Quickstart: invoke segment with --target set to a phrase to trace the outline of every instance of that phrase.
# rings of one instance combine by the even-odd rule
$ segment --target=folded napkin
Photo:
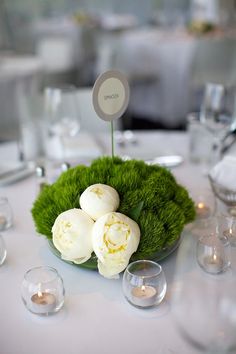
[[[236,191],[236,157],[234,156],[225,156],[220,162],[213,167],[209,174],[211,178],[213,181],[230,190]]]

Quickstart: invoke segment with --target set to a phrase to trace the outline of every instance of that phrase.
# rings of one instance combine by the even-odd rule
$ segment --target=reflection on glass
[[[0,267],[4,262],[6,258],[7,254],[7,252],[5,242],[2,236],[1,235],[0,233]]]
[[[67,149],[73,137],[77,135],[80,129],[80,119],[77,98],[77,91],[75,87],[71,86],[65,86],[61,87],[46,87],[44,94],[44,111],[47,129],[46,145],[46,153],[48,157],[60,159],[67,157],[68,153]]]
[[[220,159],[222,143],[221,142],[224,137],[230,130],[233,118],[232,111],[231,114],[227,108],[227,102],[229,94],[226,90],[224,86],[218,84],[208,83],[205,87],[204,95],[200,113],[200,119],[206,126],[209,131],[213,134],[214,138],[212,162],[215,163]]]
[[[178,289],[174,292],[172,304],[175,322],[177,328],[182,337],[194,348],[203,353],[221,354],[235,352],[236,348],[235,323],[236,290],[235,281],[235,271],[234,266],[222,273],[214,275],[203,271],[197,262],[196,252],[198,239],[190,235],[186,235],[180,246],[177,260],[175,280]]]

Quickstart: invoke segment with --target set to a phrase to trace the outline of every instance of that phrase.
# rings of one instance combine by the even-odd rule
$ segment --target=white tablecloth
[[[159,307],[148,310],[139,310],[127,303],[123,296],[121,280],[107,280],[94,271],[86,270],[65,263],[52,254],[45,239],[36,234],[30,210],[36,195],[36,182],[34,176],[11,185],[0,188],[0,194],[8,197],[14,212],[14,227],[2,233],[6,243],[8,253],[6,262],[0,267],[1,289],[0,315],[2,324],[0,333],[1,353],[6,354],[56,354],[92,354],[96,353],[103,354],[144,354],[191,354],[196,352],[181,338],[174,324],[171,298],[175,290],[174,283],[176,252],[161,262],[167,279],[168,288],[165,300]],[[187,136],[183,133],[152,133],[137,133],[137,144],[127,146],[116,152],[121,154],[126,153],[133,157],[150,158],[164,154],[181,154],[185,159],[183,164],[173,170],[178,181],[183,184],[191,191],[209,188],[207,180],[202,174],[198,166],[190,165],[188,161],[187,150]],[[23,276],[28,269],[40,265],[47,265],[56,268],[63,278],[66,291],[65,300],[65,305],[59,313],[49,317],[39,317],[28,312],[22,303],[20,289]],[[0,148],[0,154],[1,158],[8,154],[8,160],[12,155],[12,161],[16,156],[14,146],[3,144]],[[104,151],[108,151],[110,144],[109,140],[100,139],[104,142]]]

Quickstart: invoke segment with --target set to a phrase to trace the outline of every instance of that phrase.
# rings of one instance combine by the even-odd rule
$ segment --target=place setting
[[[193,348],[216,351],[233,348],[234,342],[232,331],[234,324],[230,313],[235,305],[233,284],[235,273],[236,232],[235,209],[233,195],[235,187],[235,159],[227,155],[210,169],[207,176],[201,176],[203,182],[191,190],[181,183],[186,170],[187,158],[177,154],[160,156],[149,160],[116,155],[115,121],[123,115],[128,107],[130,88],[126,77],[119,71],[110,70],[99,76],[95,83],[92,96],[94,108],[98,116],[109,126],[110,132],[106,137],[110,143],[106,156],[102,154],[85,163],[71,164],[65,157],[56,159],[57,169],[50,175],[49,164],[39,160],[35,167],[35,175],[31,182],[34,187],[31,203],[30,216],[34,233],[42,242],[40,252],[35,245],[34,259],[28,258],[25,268],[21,266],[21,276],[18,290],[23,310],[30,315],[29,319],[43,326],[50,323],[51,317],[56,324],[62,313],[65,322],[76,310],[76,316],[91,316],[91,299],[108,305],[111,312],[119,308],[119,314],[132,321],[158,321],[159,330],[163,330],[161,320],[170,319],[175,333]],[[7,198],[0,198],[0,232],[4,232],[13,225],[13,212]],[[7,253],[14,253],[13,245],[6,251],[5,239],[0,235],[0,264],[4,271]],[[208,337],[201,329],[206,321],[211,330]],[[117,289],[114,298],[109,299],[109,288]],[[143,146],[138,133],[139,138],[135,143],[129,142],[125,144]],[[92,280],[95,275],[97,284],[93,287]],[[188,315],[192,323],[188,327]],[[64,139],[60,132],[57,138]],[[93,312],[96,304],[92,304]]]
[[[92,161],[90,166],[80,165],[73,167],[66,165],[62,174],[53,182],[49,184],[45,178],[45,171],[41,166],[37,167],[39,189],[31,211],[37,233],[45,236],[52,254],[75,267],[98,271],[99,275],[107,279],[115,279],[122,278],[121,285],[124,298],[131,305],[141,310],[159,308],[165,298],[168,286],[164,271],[160,262],[176,250],[181,240],[180,236],[185,224],[193,220],[195,215],[194,205],[185,188],[177,183],[169,170],[158,164],[148,164],[141,160],[131,159],[125,160],[115,156],[113,120],[119,118],[127,108],[129,93],[129,87],[126,79],[120,72],[110,71],[99,77],[95,84],[93,94],[94,106],[101,118],[107,120],[111,126],[111,156],[104,156]],[[37,315],[46,316],[56,313],[63,308],[66,294],[62,278],[55,269],[47,266],[30,268],[24,275],[21,288],[21,296],[26,309]],[[157,200],[162,209],[156,206]],[[114,104],[114,97],[119,99]],[[146,182],[142,183],[145,175]]]
[[[171,172],[160,164],[147,163],[141,160],[131,159],[123,159],[115,155],[113,120],[119,118],[127,108],[129,96],[129,87],[126,79],[120,72],[110,71],[99,77],[94,86],[93,97],[94,108],[101,119],[106,120],[111,127],[111,156],[104,156],[92,161],[90,166],[80,165],[73,167],[66,164],[57,180],[48,185],[43,168],[37,168],[40,187],[31,211],[37,233],[46,237],[49,248],[56,257],[74,266],[97,271],[102,276],[108,279],[116,279],[122,275],[122,292],[128,303],[139,309],[148,309],[160,306],[165,297],[168,285],[163,269],[160,262],[176,250],[186,237],[181,238],[182,231],[187,224],[196,220],[200,229],[200,236],[196,247],[197,263],[202,270],[210,274],[222,273],[230,267],[230,251],[231,245],[229,238],[232,228],[226,229],[220,237],[216,236],[222,224],[214,225],[214,232],[209,229],[216,213],[214,195],[211,194],[212,203],[205,191],[192,200],[186,189],[177,183]],[[55,313],[63,307],[65,290],[62,279],[55,269],[48,267],[37,267],[26,271],[22,285],[22,299],[27,309],[35,314],[46,315]],[[51,284],[56,278],[59,289]]]
[[[1,295],[0,313],[3,323],[0,333],[0,353],[5,354],[109,354],[236,354],[236,61],[236,5],[234,0],[130,1],[60,1],[46,0],[36,4],[31,0],[10,1],[0,0],[0,263]]]

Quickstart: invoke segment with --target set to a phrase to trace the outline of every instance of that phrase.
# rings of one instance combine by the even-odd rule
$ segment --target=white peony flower
[[[80,203],[81,209],[85,211],[92,219],[96,220],[103,215],[109,212],[116,211],[119,205],[120,199],[119,201],[119,196],[116,190],[110,186],[103,184],[95,184],[90,186],[81,194],[80,199]]]
[[[52,228],[53,240],[54,246],[58,249],[61,254],[62,259],[72,261],[75,263],[83,263],[89,259],[93,251],[92,244],[92,231],[94,222],[83,210],[74,208],[66,211],[60,214],[56,219]]]
[[[98,259],[98,269],[100,274],[108,278],[119,278],[118,274],[126,268],[129,262],[131,255],[137,250],[140,239],[140,230],[137,223],[125,215],[117,212],[112,212],[104,215],[97,220],[94,225],[92,235],[92,242],[94,251]]]

